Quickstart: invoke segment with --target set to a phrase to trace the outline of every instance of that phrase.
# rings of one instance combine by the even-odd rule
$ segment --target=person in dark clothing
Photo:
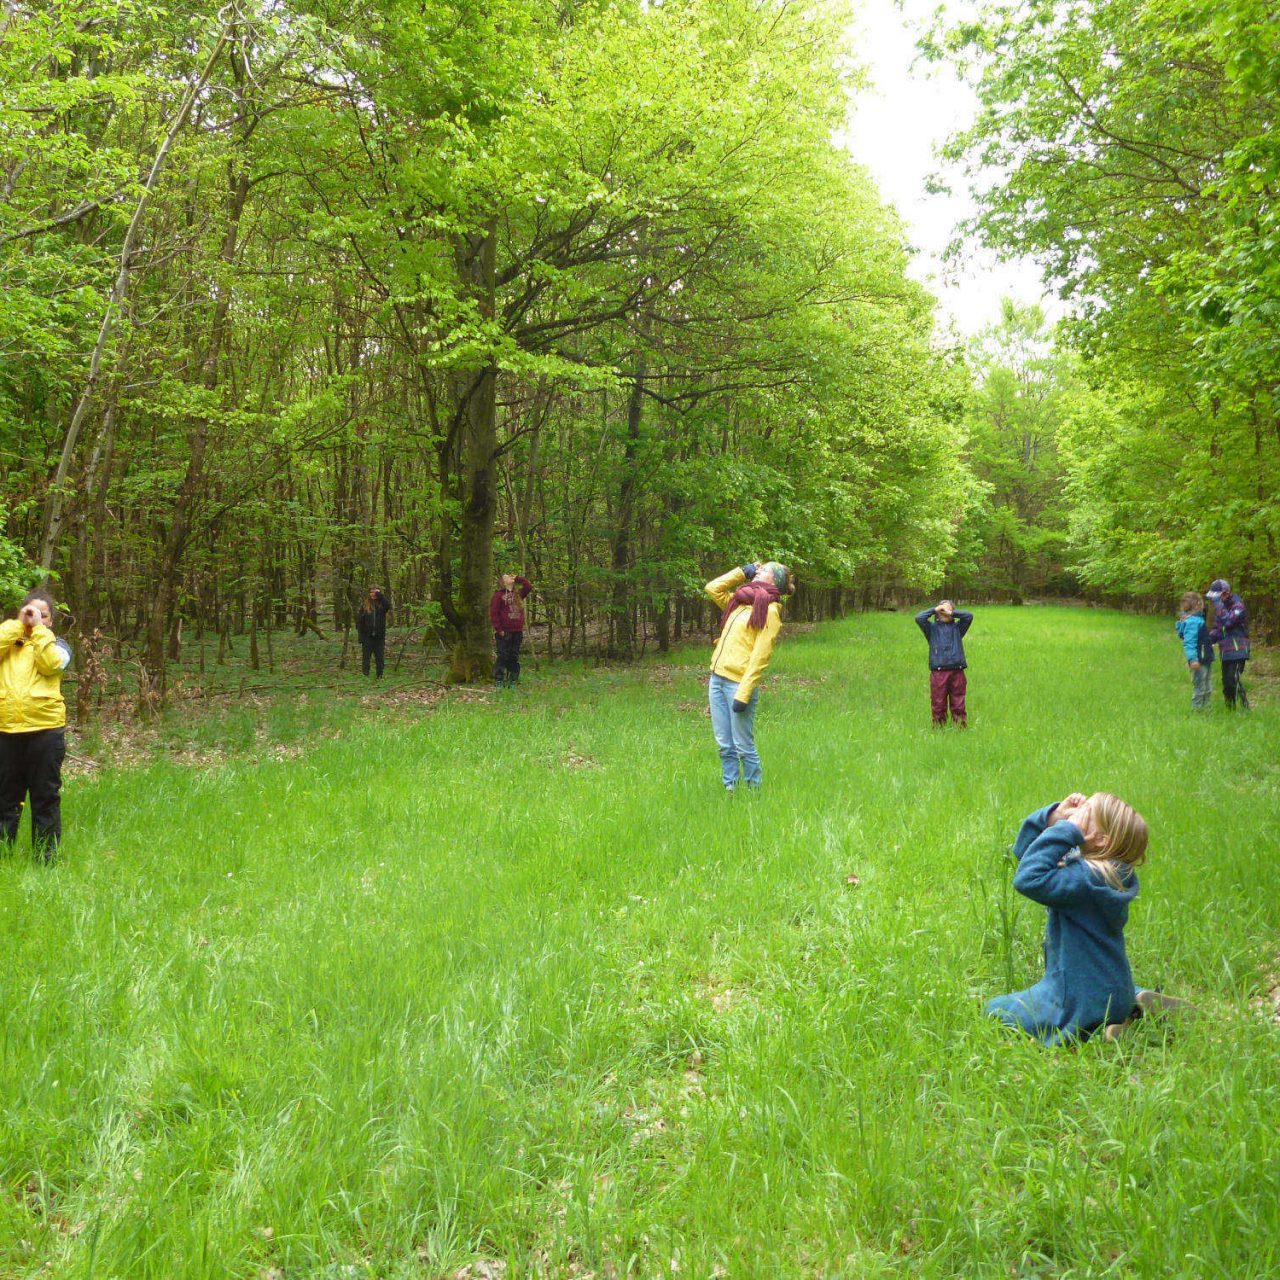
[[[932,718],[935,726],[943,726],[947,723],[948,703],[952,722],[962,728],[967,727],[966,694],[967,690],[966,665],[963,638],[973,621],[973,613],[966,611],[957,611],[951,600],[943,600],[938,605],[917,614],[915,620],[929,643],[930,686]]]
[[[362,653],[362,671],[365,676],[370,675],[371,658],[374,662],[377,678],[382,678],[384,670],[387,615],[392,611],[391,601],[379,586],[371,586],[361,604],[357,619],[357,633]]]
[[[1228,710],[1235,711],[1238,699],[1242,710],[1250,709],[1242,678],[1245,665],[1250,655],[1247,608],[1239,595],[1232,592],[1229,582],[1218,578],[1211,585],[1206,597],[1214,604],[1214,615],[1209,633],[1210,642],[1218,645],[1222,664],[1222,689]]]
[[[519,657],[525,623],[524,601],[532,590],[532,583],[521,575],[503,574],[501,587],[492,594],[490,605],[490,618],[495,633],[496,655],[494,681],[500,687],[513,687],[518,683],[520,672]]]
[[[60,687],[62,674],[72,659],[69,645],[54,634],[55,614],[52,598],[42,592],[32,592],[23,603],[18,618],[0,623],[0,852],[10,852],[18,831],[24,802],[30,797],[33,847],[37,861],[52,862],[61,839],[61,768],[66,752],[65,734],[66,710]]]

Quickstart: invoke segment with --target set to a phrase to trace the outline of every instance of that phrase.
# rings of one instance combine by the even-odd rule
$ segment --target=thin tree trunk
[[[497,457],[496,368],[491,362],[481,369],[458,375],[456,381],[462,438],[463,504],[461,513],[458,612],[462,625],[451,655],[447,680],[454,683],[468,683],[488,678],[492,670],[492,647],[487,608],[493,579],[493,534],[497,501],[496,482]],[[491,223],[481,235],[468,238],[459,264],[487,322],[493,319],[495,306],[496,229]]]
[[[644,386],[647,369],[647,360],[643,350],[638,357],[628,404],[622,475],[612,552],[613,585],[610,611],[613,624],[613,641],[609,651],[610,658],[632,659],[635,654],[635,628],[633,614],[632,584],[629,577],[631,566],[631,540],[637,484],[636,457],[642,419]]]
[[[189,437],[188,465],[175,500],[171,523],[165,540],[149,623],[144,661],[161,698],[165,691],[165,668],[163,643],[166,621],[174,599],[181,560],[185,550],[196,499],[205,478],[205,460],[210,438],[210,420],[202,415],[196,420]],[[228,269],[235,261],[242,215],[251,185],[246,155],[233,158],[227,206],[227,225],[218,259]],[[203,361],[201,381],[205,391],[211,393],[218,387],[220,359],[225,339],[232,292],[228,282],[218,284],[207,350]],[[239,142],[245,144],[257,121],[244,97],[247,67],[233,55],[232,62],[237,91],[237,102],[244,116]]]
[[[58,466],[50,489],[38,565],[47,574],[52,567],[61,537],[66,505],[66,487],[80,433],[100,377],[104,355],[119,313],[126,299],[134,255],[149,200],[173,143],[186,122],[196,97],[207,83],[237,21],[236,9],[232,7],[230,15],[214,47],[195,82],[190,86],[155,156],[125,235],[120,254],[117,275],[110,293],[90,362],[88,375],[65,435]]]

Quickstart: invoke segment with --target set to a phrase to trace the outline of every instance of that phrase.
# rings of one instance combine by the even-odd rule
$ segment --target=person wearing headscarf
[[[782,601],[795,590],[794,578],[788,567],[775,561],[738,567],[705,585],[706,594],[722,609],[720,634],[712,655],[710,667],[709,702],[713,731],[720,755],[724,790],[734,792],[741,782],[753,790],[762,784],[762,768],[754,737],[754,719],[759,697],[759,683],[768,665],[781,627]]]
[[[10,851],[17,836],[23,805],[29,795],[31,804],[33,849],[38,860],[52,862],[61,840],[61,768],[66,752],[65,732],[66,709],[60,686],[61,676],[71,660],[71,648],[53,632],[55,617],[53,599],[44,592],[33,592],[24,600],[17,618],[0,623],[0,850]]]
[[[1243,710],[1249,710],[1249,703],[1242,680],[1245,665],[1250,655],[1247,608],[1239,595],[1233,592],[1228,581],[1220,578],[1213,581],[1206,595],[1213,605],[1214,614],[1209,633],[1210,642],[1219,646],[1222,669],[1222,690],[1228,709],[1234,711],[1238,701]]]

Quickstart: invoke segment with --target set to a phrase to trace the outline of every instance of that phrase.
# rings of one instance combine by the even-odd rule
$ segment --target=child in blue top
[[[1194,710],[1207,709],[1211,704],[1212,668],[1214,657],[1213,643],[1209,638],[1209,628],[1206,618],[1204,600],[1198,592],[1188,591],[1182,597],[1180,615],[1175,623],[1176,632],[1182,640],[1184,651],[1193,682],[1192,705]]]
[[[1134,867],[1144,861],[1149,834],[1143,818],[1113,794],[1073,795],[1035,812],[1024,821],[1013,849],[1018,862],[1013,887],[1049,909],[1044,947],[1046,976],[1032,988],[990,1000],[986,1012],[1052,1046],[1085,1037],[1101,1027],[1122,1027],[1145,1003],[1135,989],[1122,937],[1130,904],[1139,891]]]

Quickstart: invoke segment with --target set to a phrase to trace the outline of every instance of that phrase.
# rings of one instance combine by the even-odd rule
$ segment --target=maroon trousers
[[[967,684],[965,671],[960,669],[930,671],[930,688],[932,717],[935,725],[943,725],[947,722],[948,702],[952,721],[962,727],[967,725],[965,698]]]

